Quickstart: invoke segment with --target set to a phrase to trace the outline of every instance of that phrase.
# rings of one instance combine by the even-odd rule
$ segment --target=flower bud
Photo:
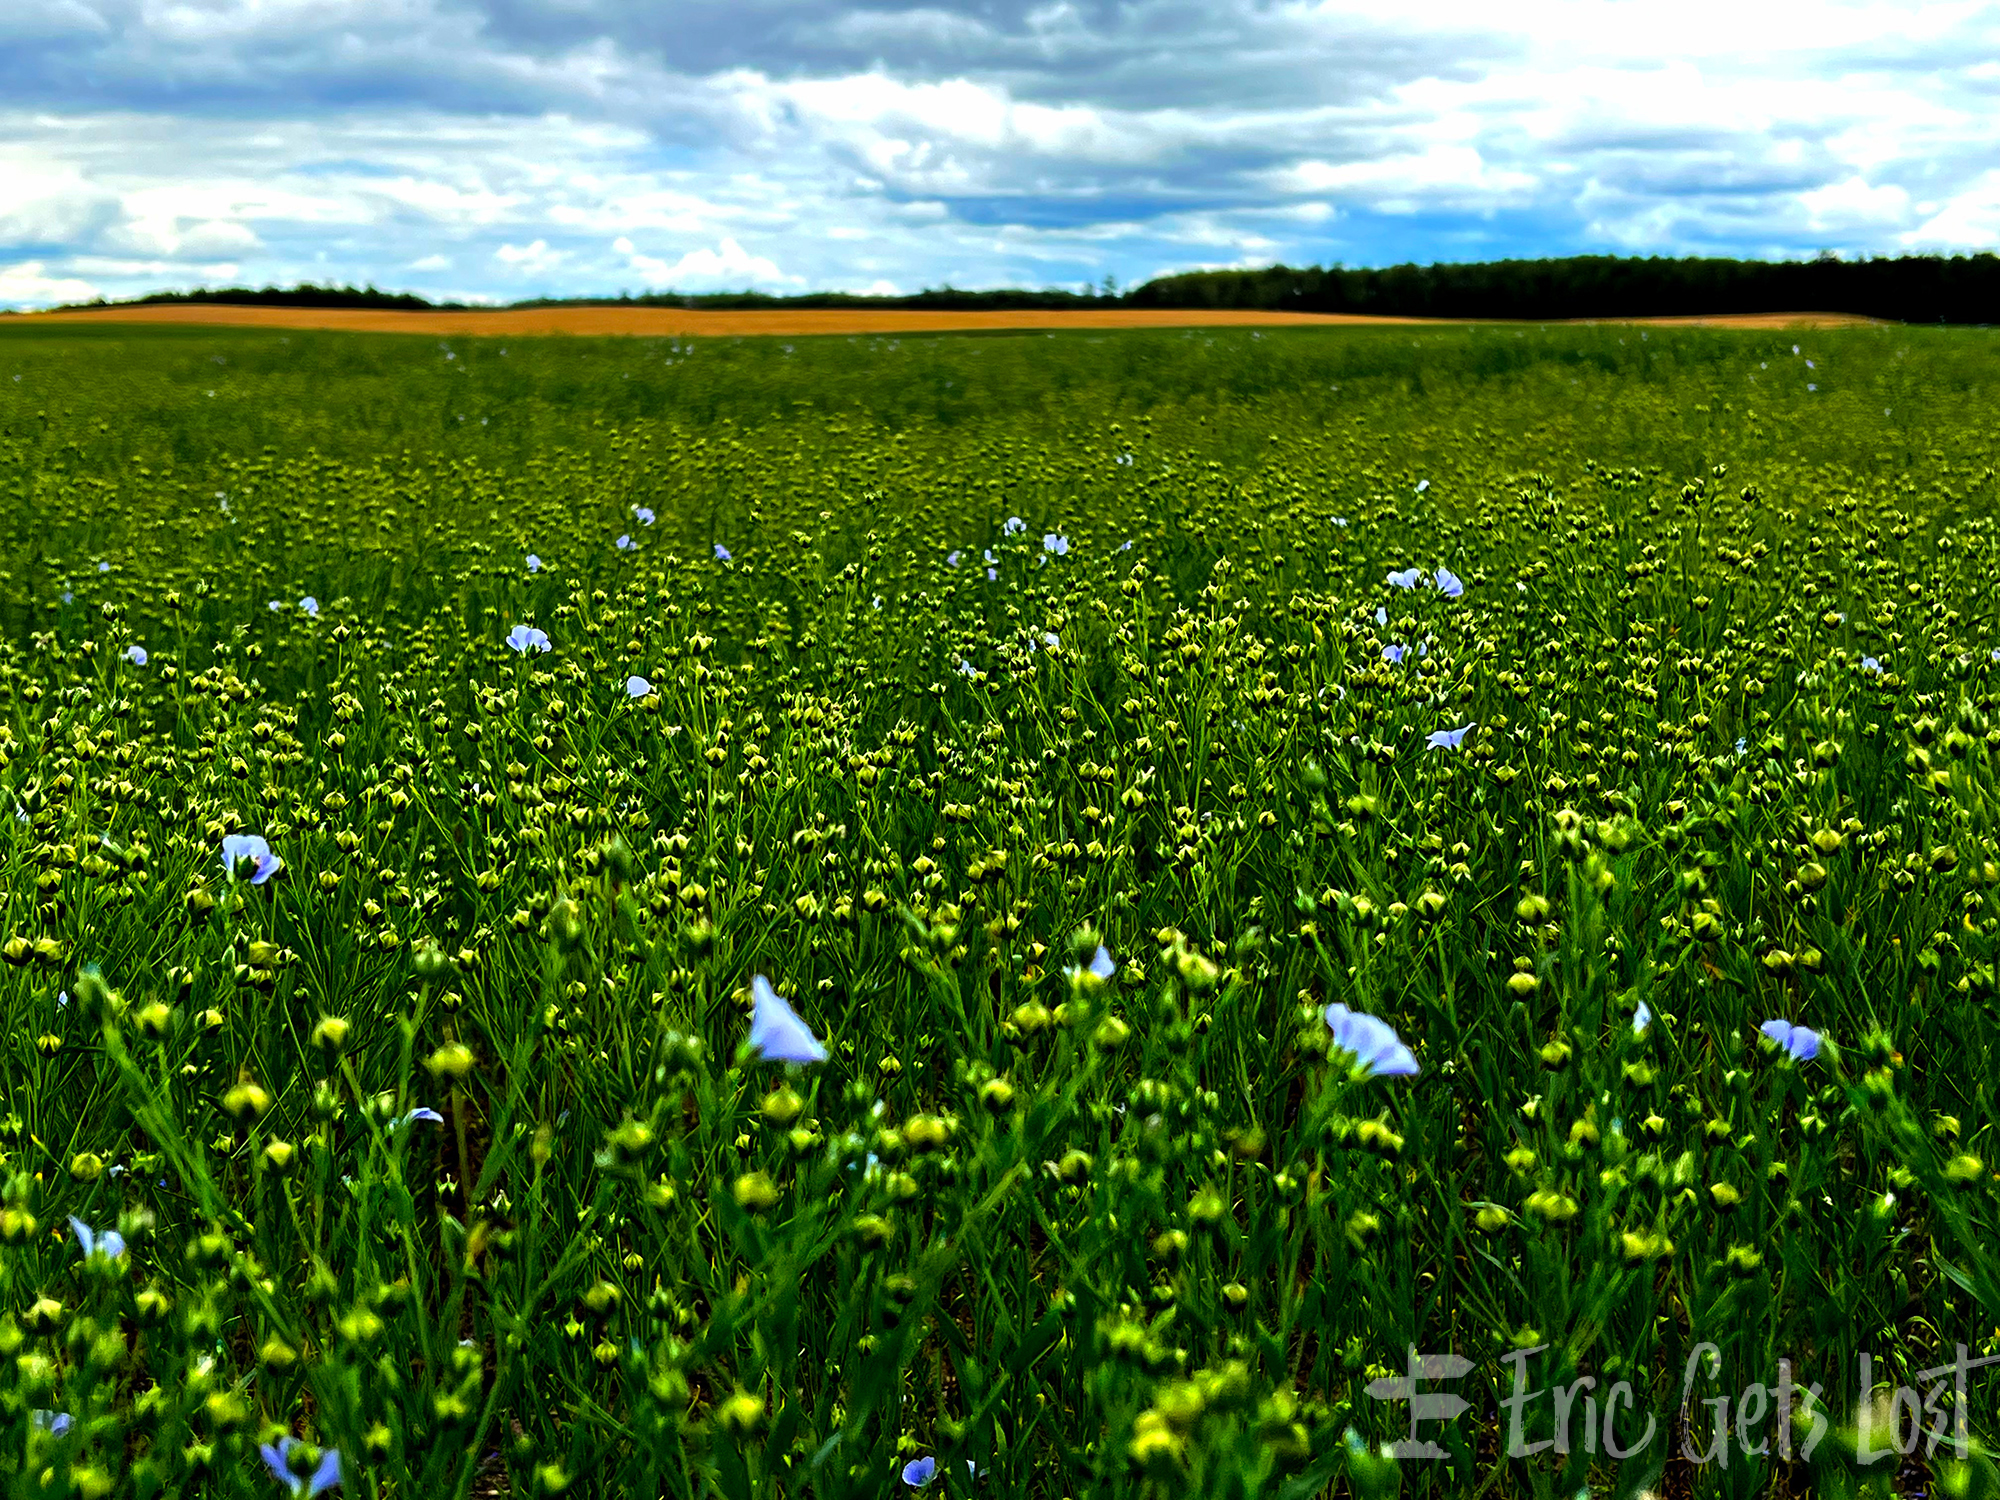
[[[260,1119],[269,1111],[272,1101],[269,1093],[245,1074],[223,1097],[221,1103],[224,1112],[239,1124],[250,1124]]]
[[[434,1077],[448,1080],[455,1083],[463,1080],[472,1070],[475,1060],[471,1049],[462,1043],[454,1042],[440,1047],[426,1060],[425,1065]]]
[[[759,1171],[738,1176],[732,1184],[732,1196],[737,1204],[753,1214],[766,1213],[780,1201],[780,1190],[767,1174]]]

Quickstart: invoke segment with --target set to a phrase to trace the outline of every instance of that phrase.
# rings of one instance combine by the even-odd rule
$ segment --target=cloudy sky
[[[1135,282],[1172,270],[1286,262],[1364,265],[1587,251],[1791,256],[1995,248],[2000,241],[2000,3],[1802,0],[1327,0],[400,0],[0,0],[0,307],[181,287],[338,280],[477,301],[663,289],[871,290]]]

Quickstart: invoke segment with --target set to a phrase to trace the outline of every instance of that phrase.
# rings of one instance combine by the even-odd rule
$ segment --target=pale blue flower
[[[983,550],[983,559],[986,564],[994,564],[997,560],[995,555],[992,549],[988,548]]]
[[[1089,972],[1101,981],[1109,981],[1116,973],[1116,965],[1107,948],[1100,943],[1088,967]]]
[[[728,561],[732,560],[732,554],[725,546],[719,543],[715,543],[713,548],[715,560]]]
[[[261,1444],[258,1452],[275,1475],[290,1487],[291,1493],[300,1500],[306,1500],[342,1483],[341,1458],[337,1449],[326,1449],[317,1468],[311,1476],[303,1478],[292,1473],[286,1462],[297,1440],[287,1435],[275,1445]]]
[[[404,1115],[393,1118],[387,1124],[386,1128],[392,1131],[414,1122],[443,1123],[445,1118],[438,1112],[428,1107],[418,1107]]]
[[[986,576],[989,581],[997,581],[997,569],[993,567],[986,568]]]
[[[284,607],[282,601],[276,599],[268,601],[268,609],[272,612],[280,612]]]
[[[1874,674],[1880,674],[1883,670],[1879,661],[1871,656],[1863,656],[1860,664],[1864,671]]]
[[[1017,534],[1027,529],[1027,523],[1017,516],[1010,516],[1004,524],[1003,532],[1008,535]]]
[[[931,1484],[936,1477],[937,1465],[935,1458],[926,1456],[908,1462],[902,1470],[902,1478],[905,1484],[914,1488],[923,1488]]]
[[[1807,1027],[1794,1025],[1782,1019],[1773,1019],[1760,1024],[1759,1031],[1785,1050],[1796,1062],[1811,1061],[1819,1055],[1822,1039],[1819,1033]]]
[[[516,624],[505,639],[505,644],[519,654],[525,654],[529,651],[546,652],[552,648],[549,637],[540,629],[522,624]]]
[[[629,697],[636,699],[643,698],[652,693],[653,689],[652,684],[643,676],[631,675],[624,686]]]
[[[1372,1016],[1351,1010],[1343,1004],[1336,1002],[1326,1006],[1323,1014],[1337,1047],[1354,1058],[1358,1069],[1367,1076],[1409,1077],[1417,1075],[1419,1067],[1412,1053],[1388,1024]]]
[[[1042,540],[1045,551],[1060,556],[1067,555],[1070,549],[1068,538],[1055,533],[1047,533]]]
[[[633,550],[635,544],[629,534],[622,534],[616,540],[614,544],[617,549],[621,551]]]
[[[143,667],[147,665],[149,658],[147,651],[143,646],[134,644],[129,646],[124,653],[124,659],[138,667]]]
[[[1133,539],[1128,539],[1116,550],[1122,553],[1130,550],[1133,545]]]
[[[947,566],[955,569],[958,565],[959,559],[962,554],[960,550],[954,550],[947,555],[945,561]]]
[[[643,506],[634,506],[633,510],[635,517],[643,524],[649,526],[654,524],[656,517],[655,512],[650,508]]]
[[[1458,729],[1433,731],[1428,737],[1427,746],[1433,749],[1441,748],[1456,749],[1460,747],[1464,738],[1475,724],[1470,723]]]
[[[1465,589],[1462,580],[1441,565],[1435,575],[1437,588],[1445,597],[1454,598],[1461,597]]]
[[[272,853],[266,840],[260,836],[232,834],[222,840],[222,862],[229,878],[233,881],[237,878],[239,867],[247,860],[250,864],[249,880],[252,885],[261,886],[284,866],[282,859]]]
[[[321,607],[315,596],[308,595],[299,600],[299,609],[310,618],[317,618]]]
[[[1643,1034],[1652,1022],[1653,1016],[1649,1005],[1642,999],[1638,1004],[1633,1017],[1632,1028],[1634,1036]]]
[[[1734,751],[1737,757],[1743,757],[1747,752],[1747,740],[1740,736],[1734,743]]]
[[[94,1231],[78,1217],[71,1215],[68,1219],[74,1235],[86,1259],[100,1253],[113,1260],[125,1255],[127,1247],[123,1237],[114,1230]]]
[[[1405,653],[1405,647],[1399,644],[1392,644],[1383,648],[1382,659],[1385,663],[1399,664],[1403,661]]]
[[[824,1062],[827,1051],[808,1026],[776,992],[765,975],[756,975],[753,980],[753,1014],[749,1041],[758,1056],[764,1060],[804,1064]]]
[[[544,564],[537,554],[528,553],[525,560],[527,571],[531,574],[538,573]]]
[[[67,1433],[73,1425],[73,1419],[70,1413],[53,1411],[45,1409],[34,1409],[30,1415],[34,1425],[48,1431],[58,1438]]]
[[[1379,628],[1388,624],[1388,618],[1386,607],[1382,606],[1378,606],[1374,617]]]
[[[1403,589],[1414,589],[1419,581],[1424,577],[1423,571],[1414,567],[1400,572],[1392,572],[1387,575],[1387,582],[1396,587]]]
[[[1415,487],[1416,493],[1421,494],[1429,488],[1430,481],[1426,478],[1419,481]]]

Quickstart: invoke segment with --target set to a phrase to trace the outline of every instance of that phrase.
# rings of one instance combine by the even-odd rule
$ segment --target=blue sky
[[[1788,256],[1979,250],[2000,247],[2000,4],[1649,0],[1304,4],[1278,0],[898,0],[856,5],[785,0],[22,0],[0,6],[0,307],[207,285],[349,281],[473,301],[668,289],[914,291],[926,286],[1070,286],[1202,267],[1449,260],[1582,252]]]

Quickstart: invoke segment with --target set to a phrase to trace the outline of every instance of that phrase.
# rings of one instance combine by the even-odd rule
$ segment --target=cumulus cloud
[[[671,16],[635,0],[51,0],[0,11],[0,265],[20,306],[73,281],[113,295],[213,279],[369,281],[467,300],[565,292],[1074,284],[1198,265],[1415,260],[1586,251],[1770,254],[1987,248],[2000,236],[2000,10],[1975,0],[1910,7],[1885,0],[1534,0],[1506,11],[1458,0],[906,0],[678,0]]]

